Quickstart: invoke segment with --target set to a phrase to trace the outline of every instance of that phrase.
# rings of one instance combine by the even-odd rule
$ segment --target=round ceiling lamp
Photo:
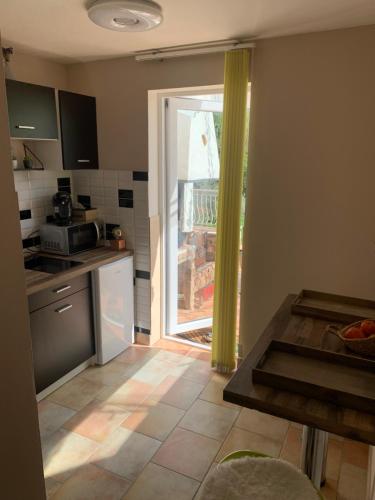
[[[146,31],[154,28],[161,24],[163,19],[161,7],[155,2],[148,0],[96,0],[88,9],[88,16],[94,23],[104,28],[117,31],[135,32]]]

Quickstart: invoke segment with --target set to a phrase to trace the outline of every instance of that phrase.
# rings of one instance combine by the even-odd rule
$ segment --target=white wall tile
[[[31,205],[31,201],[29,200],[18,200],[18,202],[19,210],[23,210],[30,209]]]
[[[103,186],[106,187],[118,188],[118,175],[117,171],[111,170],[104,170],[103,173]]]
[[[133,189],[134,191],[134,198],[138,200],[148,200],[148,182],[144,181],[133,181],[134,187]]]
[[[151,322],[150,320],[146,320],[141,318],[138,318],[136,315],[136,320],[135,322],[137,327],[144,328],[150,330],[151,328]]]
[[[118,174],[118,188],[121,189],[133,189],[133,184],[132,171],[119,171]]]
[[[21,201],[30,200],[30,190],[28,189],[26,190],[21,190],[17,191],[18,200]]]
[[[148,218],[148,205],[147,200],[144,200],[135,198],[134,201],[134,208],[136,217],[141,217]]]
[[[31,229],[33,226],[32,219],[31,219],[20,220],[21,230]]]
[[[43,217],[45,214],[45,208],[43,207],[35,207],[31,209],[31,214],[33,218],[39,217]]]
[[[91,186],[90,188],[90,192],[91,196],[96,197],[104,197],[104,188],[101,184],[100,186]]]
[[[103,180],[104,176],[102,170],[90,170],[89,175],[88,173],[90,188],[94,187],[98,187],[102,188],[103,186]]]
[[[138,278],[136,278],[136,285],[137,289],[147,291],[150,293],[151,292],[150,281],[150,280]]]

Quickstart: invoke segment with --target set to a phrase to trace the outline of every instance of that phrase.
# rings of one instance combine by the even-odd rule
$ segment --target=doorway
[[[166,214],[166,334],[209,346],[211,342],[211,333],[213,310],[217,211],[218,203],[218,190],[220,166],[220,139],[223,105],[223,93],[195,96],[172,97],[165,100],[165,140],[166,162],[165,190],[166,196],[165,210]]]

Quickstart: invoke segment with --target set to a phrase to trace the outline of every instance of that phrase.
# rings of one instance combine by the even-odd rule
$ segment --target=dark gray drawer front
[[[93,356],[95,352],[95,347],[90,289],[86,288],[64,299],[49,305],[30,314],[31,333],[32,343],[34,372],[36,391],[38,393]]]
[[[60,284],[29,296],[29,311],[32,312],[71,295],[76,292],[90,286],[90,276],[88,272],[75,278],[65,281]]]

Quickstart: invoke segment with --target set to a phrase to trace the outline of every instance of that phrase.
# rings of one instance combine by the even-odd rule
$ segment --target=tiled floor
[[[161,341],[154,349],[138,346],[131,347],[107,366],[90,368],[39,403],[39,411],[48,498],[56,500],[190,500],[194,498],[205,476],[222,457],[236,449],[251,449],[285,459],[298,465],[301,440],[301,426],[222,402],[222,390],[227,379],[210,370],[209,352],[174,342]],[[329,445],[326,485],[323,490],[327,500],[361,500],[365,498],[366,473],[368,450],[367,446],[332,436]]]

